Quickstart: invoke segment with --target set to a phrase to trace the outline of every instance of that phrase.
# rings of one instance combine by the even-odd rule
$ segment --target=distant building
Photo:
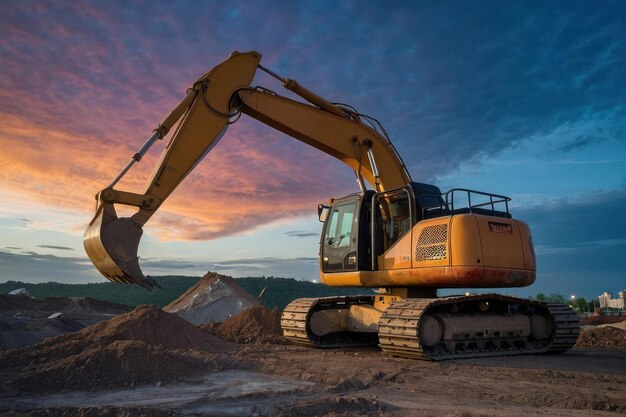
[[[626,290],[618,292],[618,298],[613,299],[611,293],[605,292],[597,298],[599,298],[600,308],[607,308],[624,309],[626,304]]]

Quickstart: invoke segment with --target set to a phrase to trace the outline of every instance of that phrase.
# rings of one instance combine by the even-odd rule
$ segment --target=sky
[[[511,291],[518,295],[556,292],[590,297],[626,289],[626,3],[619,1],[518,2],[394,1],[56,1],[2,0],[0,10],[0,281],[85,283],[104,281],[87,259],[82,246],[82,233],[95,211],[94,195],[111,182],[196,78],[235,51],[259,50],[262,64],[333,101],[348,103],[363,113],[376,117],[385,127],[415,181],[437,184],[443,190],[459,186],[510,196],[513,216],[530,223],[538,261],[537,281],[532,286]],[[317,204],[358,190],[352,171],[333,158],[243,116],[146,225],[139,253],[144,272],[151,275],[202,275],[210,270],[234,276],[277,276],[316,281],[320,224],[317,218]],[[140,193],[162,146],[160,142],[120,184],[118,188]],[[286,94],[278,82],[261,72],[252,83]]]

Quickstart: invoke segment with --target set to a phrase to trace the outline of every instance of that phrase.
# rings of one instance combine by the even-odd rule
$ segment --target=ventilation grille
[[[439,225],[429,226],[424,228],[421,232],[417,242],[416,249],[415,260],[420,261],[441,260],[447,258],[447,246],[448,224],[441,224]]]
[[[447,258],[446,247],[445,243],[440,245],[424,246],[416,246],[416,261],[442,260]]]

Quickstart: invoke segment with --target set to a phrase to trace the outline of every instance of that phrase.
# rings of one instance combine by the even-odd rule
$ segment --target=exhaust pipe
[[[102,202],[94,218],[89,224],[85,232],[83,241],[85,249],[94,266],[109,280],[114,282],[140,285],[150,290],[155,286],[160,287],[152,277],[144,275],[139,265],[138,248],[141,237],[143,233],[142,226],[129,218],[118,218],[113,203]]]

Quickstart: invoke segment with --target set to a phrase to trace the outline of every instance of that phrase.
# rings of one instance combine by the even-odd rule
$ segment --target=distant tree
[[[564,297],[561,294],[557,293],[551,293],[551,294],[547,296],[543,293],[539,292],[534,298],[538,301],[552,303],[565,303]]]
[[[581,312],[592,311],[593,311],[593,308],[590,309],[589,306],[590,303],[583,297],[579,297],[581,298],[575,298],[570,300],[568,303],[573,309]]]
[[[0,284],[0,294],[4,294],[19,288],[25,288],[34,297],[80,297],[85,296],[101,300],[133,306],[144,304],[153,304],[160,308],[168,304],[178,297],[193,285],[197,283],[200,277],[160,276],[155,278],[161,287],[152,291],[146,291],[143,287],[106,282],[91,284],[63,284],[54,282],[34,284],[13,281]],[[370,289],[359,287],[329,287],[305,281],[298,281],[292,278],[279,278],[272,276],[263,278],[257,277],[238,278],[237,283],[245,290],[254,296],[258,295],[263,288],[267,287],[263,297],[263,304],[268,307],[282,309],[294,299],[306,297],[322,297],[346,295],[368,295],[373,294]]]
[[[564,297],[561,294],[557,293],[551,293],[546,299],[547,302],[556,303],[565,303]]]
[[[588,303],[587,307],[589,312],[595,312],[596,307],[595,300],[593,299],[591,299]]]

